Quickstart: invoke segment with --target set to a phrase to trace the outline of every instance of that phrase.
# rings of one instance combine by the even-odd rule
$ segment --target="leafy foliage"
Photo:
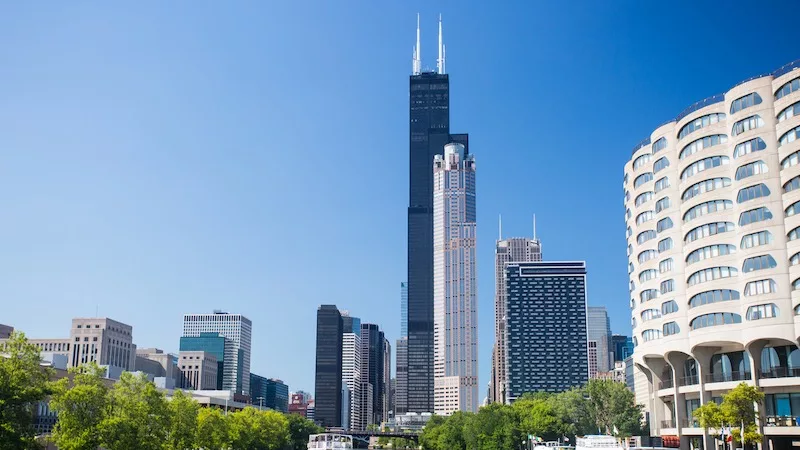
[[[216,408],[203,408],[198,412],[197,421],[196,446],[206,450],[223,450],[230,447],[230,436],[228,422],[222,412]]]
[[[198,422],[199,404],[194,400],[179,390],[174,392],[172,398],[168,403],[168,411],[170,418],[166,448],[169,450],[181,450],[193,448],[196,440]]]
[[[110,412],[99,425],[103,446],[111,450],[126,450],[134,448],[141,450],[160,450],[167,437],[167,426],[169,422],[169,414],[164,394],[157,390],[154,384],[148,381],[145,374],[136,375],[124,371],[109,393]]]
[[[231,441],[232,447],[237,448],[257,450],[280,450],[289,444],[289,432],[288,421],[284,415],[274,411],[261,411],[252,407],[248,407],[229,416]]]
[[[34,407],[50,393],[49,379],[52,371],[40,365],[40,353],[36,346],[29,344],[23,333],[14,332],[10,337],[0,348],[0,370],[0,450],[35,448],[35,431],[33,427],[34,413]]]
[[[52,435],[53,442],[62,450],[96,450],[101,443],[101,437],[99,431],[99,425],[107,416],[109,411],[108,388],[104,383],[102,378],[104,370],[95,363],[91,363],[78,368],[71,368],[69,372],[72,378],[72,387],[69,378],[63,378],[53,383],[53,392],[50,402],[50,406],[58,415],[58,421],[55,426]]]
[[[311,421],[297,414],[291,414],[287,416],[289,437],[289,450],[306,450],[308,442],[308,437],[312,434],[317,434],[324,431],[324,429],[318,426]]]

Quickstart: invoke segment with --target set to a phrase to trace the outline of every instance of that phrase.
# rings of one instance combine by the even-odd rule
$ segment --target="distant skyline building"
[[[458,141],[466,146],[464,152],[468,154],[468,134],[450,134],[449,111],[449,79],[445,71],[444,47],[441,36],[441,22],[439,37],[439,58],[436,72],[422,70],[419,19],[418,15],[416,42],[412,64],[412,74],[409,79],[409,186],[407,258],[408,318],[408,383],[407,405],[410,412],[433,412],[434,371],[433,298],[433,178],[431,167],[434,156],[443,154],[445,144]]]
[[[289,414],[297,414],[303,417],[307,417],[307,411],[308,403],[312,398],[310,394],[303,391],[298,391],[290,394],[290,399],[288,409]]]
[[[613,334],[612,339],[613,361],[624,361],[633,354],[633,342],[630,336],[621,335]]]
[[[315,401],[314,420],[324,427],[342,427],[342,374],[343,320],[340,312],[335,305],[321,305],[317,311],[315,385]]]
[[[533,393],[541,391],[555,393],[585,384],[588,380],[587,320],[586,315],[586,266],[584,262],[543,261],[539,262],[514,262],[506,264],[506,349],[507,359],[506,402],[510,403],[526,393]]]
[[[288,387],[282,380],[273,378],[268,378],[251,373],[250,378],[251,378],[250,385],[251,389],[250,394],[250,400],[252,404],[261,407],[267,408],[285,413],[289,411],[289,392]]]
[[[232,314],[220,311],[215,311],[211,314],[185,314],[183,324],[183,337],[198,337],[203,333],[217,333],[232,342],[225,347],[223,383],[223,388],[239,394],[249,394],[252,324],[251,320],[240,314]]]
[[[489,383],[489,402],[505,403],[506,355],[504,350],[506,337],[505,328],[506,300],[505,267],[508,262],[529,262],[542,260],[542,243],[536,236],[535,215],[533,221],[533,238],[502,238],[502,222],[499,220],[499,234],[495,250],[495,340],[492,350],[492,360],[491,375]]]
[[[612,335],[609,318],[605,306],[587,306],[587,336],[589,341],[594,341],[598,344],[596,346],[597,372],[609,372],[613,367],[613,350],[611,346]]]
[[[5,339],[10,338],[11,333],[13,333],[14,329],[14,327],[8,325],[0,324],[0,339]]]
[[[433,220],[434,228],[434,363],[434,414],[449,415],[456,411],[477,412],[479,402],[477,344],[477,301],[475,166],[474,156],[466,154],[465,145],[458,143],[449,143],[445,146],[444,155],[436,155],[433,162],[434,184],[433,188],[434,208]]]
[[[393,411],[392,379],[391,374],[391,346],[389,340],[384,338],[383,343],[383,397],[382,401],[383,405],[382,418],[382,422],[388,421],[390,418]]]
[[[69,341],[73,344],[70,360],[70,367],[78,367],[83,364],[94,362],[101,366],[111,366],[115,369],[109,369],[108,374],[117,374],[123,371],[133,371],[135,367],[136,353],[136,347],[133,343],[132,332],[132,326],[107,318],[73,318]]]
[[[401,326],[401,336],[396,342],[395,353],[396,377],[395,384],[394,407],[394,414],[397,415],[405,414],[408,410],[408,326],[408,287],[406,282],[401,282],[400,308]]]
[[[200,390],[215,390],[217,385],[218,373],[218,363],[215,355],[204,351],[184,351],[179,353],[178,358],[178,367],[180,367],[180,374],[178,386],[183,389]]]
[[[347,401],[348,404],[342,406],[344,412],[343,417],[343,428],[348,429],[352,429],[353,425],[361,422],[361,411],[358,404],[361,394],[361,326],[360,319],[354,318],[347,316],[343,316],[344,324],[344,332],[342,336],[342,377],[344,388],[348,390]],[[359,327],[358,332],[354,332],[353,327],[357,321]]]
[[[201,351],[213,355],[217,362],[217,373],[216,390],[228,390],[232,392],[236,392],[236,385],[237,375],[235,371],[226,371],[226,363],[233,364],[231,356],[235,351],[232,340],[226,338],[217,332],[200,332],[198,336],[185,336],[181,337],[179,346],[180,352],[188,352]],[[228,377],[226,380],[226,373]]]
[[[356,424],[357,429],[365,429],[370,425],[379,425],[385,420],[383,414],[386,388],[385,367],[384,357],[386,340],[378,325],[366,323],[361,324],[361,388],[359,405],[360,413],[360,423]]]

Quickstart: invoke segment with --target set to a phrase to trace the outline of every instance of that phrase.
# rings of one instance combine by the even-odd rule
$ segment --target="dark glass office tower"
[[[315,408],[315,421],[325,427],[340,427],[342,423],[341,411],[342,407],[342,342],[343,322],[341,314],[335,305],[322,305],[318,308],[317,317],[316,342]]]
[[[408,412],[433,412],[433,203],[433,157],[443,153],[444,145],[451,142],[463,143],[468,154],[468,134],[451,135],[449,124],[449,79],[446,73],[425,72],[410,76],[410,172],[408,220],[408,402]]]
[[[376,324],[361,323],[361,377],[362,387],[361,391],[362,399],[360,406],[362,415],[367,414],[365,425],[379,425],[388,418],[383,416],[384,406],[384,397],[386,393],[385,377],[384,344],[385,339],[384,334]]]
[[[588,380],[586,281],[585,262],[511,262],[506,265],[506,303],[507,401],[511,402],[528,392],[559,392],[585,384]]]

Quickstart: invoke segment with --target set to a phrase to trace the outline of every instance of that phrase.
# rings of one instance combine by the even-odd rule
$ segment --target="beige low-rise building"
[[[178,356],[178,367],[181,373],[179,387],[181,388],[195,390],[215,390],[217,385],[218,367],[218,363],[216,358],[213,354],[202,351],[181,351]]]

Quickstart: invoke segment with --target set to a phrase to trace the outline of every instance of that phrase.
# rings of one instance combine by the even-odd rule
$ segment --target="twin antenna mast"
[[[422,71],[421,49],[420,38],[420,17],[418,13],[417,16],[416,44],[413,49],[412,72],[413,75],[419,75]],[[443,43],[441,14],[439,15],[438,30],[438,48],[437,71],[438,74],[445,74],[445,47]]]

